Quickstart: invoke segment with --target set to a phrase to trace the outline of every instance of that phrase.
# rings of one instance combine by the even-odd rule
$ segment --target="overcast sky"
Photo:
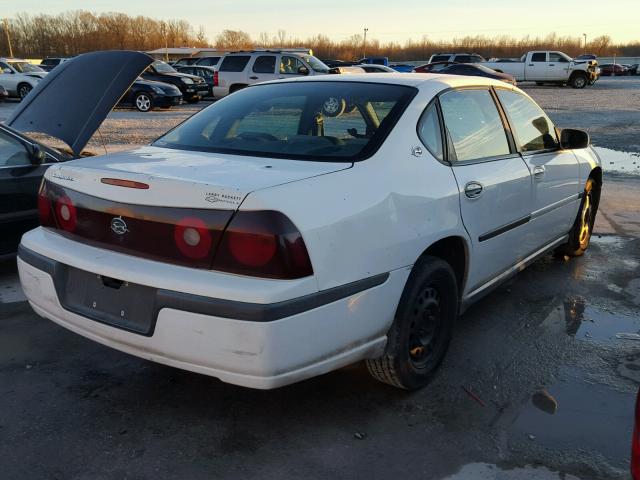
[[[534,1],[474,0],[304,0],[300,1],[270,0],[220,0],[200,2],[155,0],[0,0],[0,16],[12,16],[19,12],[56,14],[68,10],[83,9],[95,12],[118,11],[133,15],[141,14],[160,19],[180,18],[188,21],[196,28],[202,24],[211,42],[223,29],[241,29],[257,38],[262,31],[274,36],[280,28],[286,30],[288,36],[303,38],[323,32],[337,41],[361,32],[365,26],[369,29],[368,36],[384,42],[393,40],[402,42],[409,38],[419,39],[426,35],[433,39],[448,39],[459,36],[480,34],[490,36],[504,34],[515,36],[557,34],[577,36],[586,33],[589,38],[605,34],[610,35],[614,42],[640,41],[640,0],[540,0]]]

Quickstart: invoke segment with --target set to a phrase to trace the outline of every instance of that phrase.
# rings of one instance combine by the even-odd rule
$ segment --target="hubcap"
[[[22,86],[20,89],[19,94],[21,98],[23,98],[27,96],[31,90],[31,88],[27,86]]]
[[[137,97],[136,102],[137,107],[141,110],[145,111],[149,109],[151,104],[150,100],[147,96],[143,95],[141,95]]]
[[[428,286],[416,300],[413,310],[409,336],[409,350],[410,360],[416,368],[424,368],[433,356],[442,328],[442,315],[440,305],[440,298],[436,289]]]

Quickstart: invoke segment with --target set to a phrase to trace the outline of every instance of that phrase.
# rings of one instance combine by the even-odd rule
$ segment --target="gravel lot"
[[[640,332],[640,180],[634,174],[634,155],[602,149],[603,159],[617,174],[607,174],[592,246],[585,256],[567,262],[547,256],[469,310],[459,321],[451,349],[436,379],[424,390],[408,394],[373,381],[360,364],[275,391],[255,391],[224,384],[215,379],[158,365],[100,346],[36,316],[21,296],[12,259],[0,264],[0,477],[9,479],[286,478],[394,478],[401,475],[427,479],[627,479],[634,402],[640,379],[640,341],[620,339],[615,334]],[[640,152],[640,77],[603,79],[592,88],[525,87],[560,127],[587,128],[597,146],[625,152]],[[143,114],[122,109],[112,113],[100,131],[109,151],[146,143],[202,108],[202,104]],[[0,104],[1,120],[16,104]]]

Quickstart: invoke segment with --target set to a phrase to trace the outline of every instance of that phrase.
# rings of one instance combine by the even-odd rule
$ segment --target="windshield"
[[[302,57],[311,67],[315,71],[321,73],[328,73],[329,67],[316,57],[309,55],[303,55]]]
[[[31,64],[27,62],[7,62],[19,73],[40,72],[44,72],[44,70],[37,66]]]
[[[157,60],[152,63],[152,64],[156,71],[160,73],[175,73],[176,71],[175,69],[166,63],[162,61]]]
[[[360,82],[306,81],[256,85],[226,97],[200,112],[155,142],[155,146],[187,150],[319,161],[357,161],[371,156],[383,141],[417,91],[411,87]]]

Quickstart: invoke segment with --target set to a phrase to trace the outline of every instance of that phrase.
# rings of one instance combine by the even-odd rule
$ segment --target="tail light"
[[[55,225],[52,213],[51,202],[47,195],[47,191],[46,182],[43,180],[40,186],[38,194],[38,205],[39,221],[42,226],[55,226]]]
[[[213,270],[220,270],[240,274],[263,277],[285,279],[294,279],[312,275],[313,271],[307,249],[301,234],[289,219],[281,213],[276,211],[238,211],[226,229],[222,238],[212,266]]]
[[[44,181],[39,191],[38,204],[40,219],[43,226],[56,229],[59,233],[98,247],[146,258],[196,268],[217,270],[257,277],[281,279],[294,279],[312,275],[313,271],[308,253],[300,232],[284,214],[274,211],[244,211],[179,208],[125,204],[91,196]]]
[[[213,78],[213,86],[215,87],[219,86],[219,73],[218,71],[214,71]]]
[[[631,469],[632,480],[640,480],[640,389],[636,400],[634,429],[633,433],[632,442]]]

